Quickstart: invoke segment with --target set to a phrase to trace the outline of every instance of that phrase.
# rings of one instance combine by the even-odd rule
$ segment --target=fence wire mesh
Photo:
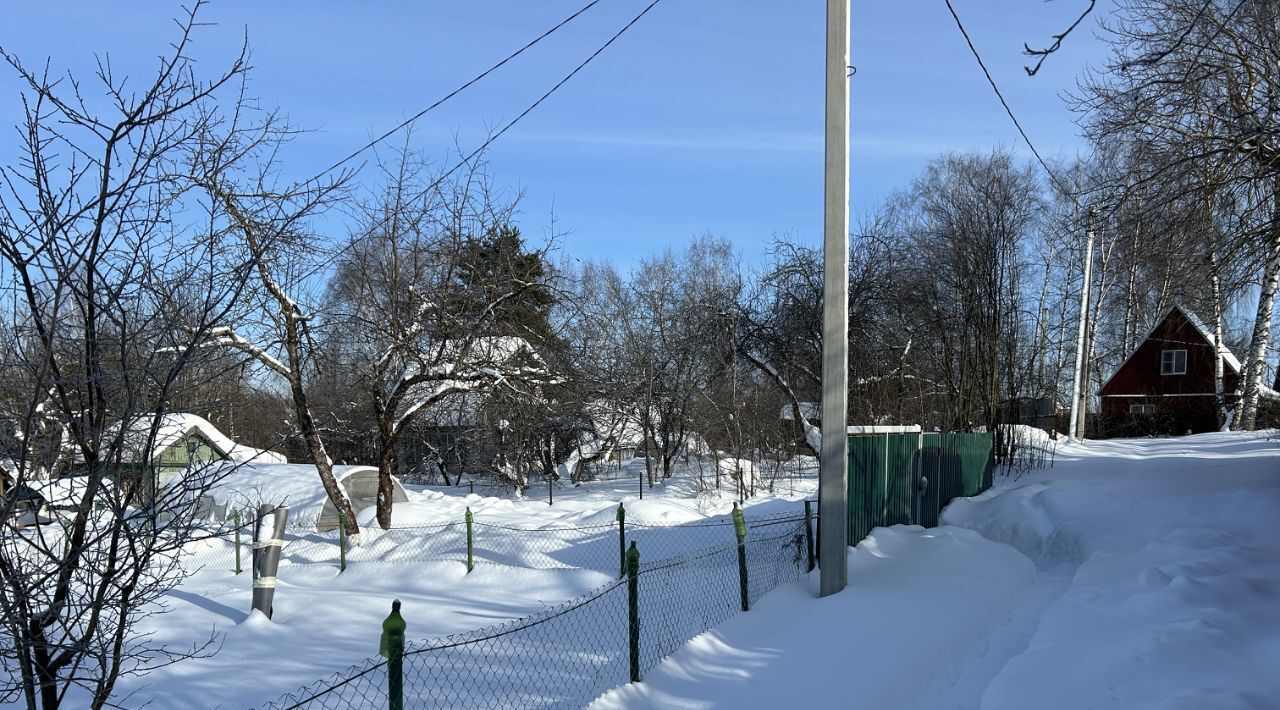
[[[616,575],[620,573],[619,530],[617,523],[582,526],[524,527],[476,521],[471,528],[474,565],[500,565],[533,569],[588,569]],[[348,544],[345,549],[345,565],[387,564],[404,565],[431,562],[467,563],[467,531],[465,521],[449,523],[396,527],[386,530],[371,525],[361,529],[359,545]],[[625,523],[625,542],[636,541],[645,553],[645,566],[735,540],[732,520],[714,519],[677,525],[658,525],[630,522]],[[246,573],[251,569],[253,518],[246,513],[239,525],[210,526],[198,539],[185,546],[179,563],[187,573],[229,574]],[[280,563],[280,577],[287,577],[287,568],[297,565],[340,565],[343,558],[339,531],[317,532],[312,525],[290,525],[286,530]],[[749,518],[752,527],[794,522],[804,517],[799,512]]]
[[[577,708],[630,679],[629,580],[624,578],[607,584],[583,596],[531,616],[470,632],[407,645],[403,658],[404,708]],[[681,554],[651,562],[643,542],[636,541],[641,557],[635,602],[639,620],[638,664],[643,675],[689,640],[741,611],[741,585],[738,544],[731,522],[727,527],[727,538],[701,549],[685,546]],[[771,589],[804,576],[808,566],[804,516],[785,516],[751,522],[743,546],[747,572],[747,597],[752,605]],[[264,710],[388,708],[388,660],[375,658],[262,706]],[[725,533],[725,524],[713,523],[687,527]],[[656,528],[647,529],[655,543],[661,539]]]

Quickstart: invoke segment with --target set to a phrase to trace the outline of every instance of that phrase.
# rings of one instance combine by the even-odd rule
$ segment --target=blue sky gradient
[[[524,193],[519,221],[526,234],[538,239],[555,219],[564,251],[572,256],[611,259],[623,266],[707,232],[729,238],[751,264],[761,259],[774,235],[784,234],[816,245],[821,237],[823,2],[664,0],[604,54],[490,148],[487,159],[497,184]],[[422,108],[580,7],[586,0],[517,0],[359,3],[219,0],[205,8],[196,54],[210,73],[227,62],[247,31],[253,54],[252,93],[309,132],[295,139],[285,158],[299,176],[323,168]],[[853,6],[852,199],[855,214],[871,209],[939,153],[1005,146],[1027,153],[967,49],[943,2],[855,2]],[[956,0],[956,8],[1020,118],[1045,156],[1068,157],[1083,149],[1071,113],[1060,98],[1081,72],[1104,57],[1096,23],[1111,7],[1105,1],[1033,79],[1025,76],[1022,44],[1044,45],[1083,9],[1086,0]],[[640,0],[603,0],[595,8],[511,64],[416,123],[412,144],[436,161],[450,160],[456,143],[468,151],[536,99],[648,3]],[[50,57],[54,71],[88,72],[95,52],[110,54],[116,66],[141,75],[172,38],[177,4],[78,2],[10,4],[0,45],[34,64]],[[8,70],[0,72],[0,124],[11,127],[20,117],[19,84]],[[338,239],[346,234],[341,219],[322,225]],[[13,159],[13,140],[0,142],[0,160]]]

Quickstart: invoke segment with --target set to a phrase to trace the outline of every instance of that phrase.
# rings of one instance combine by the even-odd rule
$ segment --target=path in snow
[[[1053,507],[1045,501],[1046,484],[1038,482],[1020,484],[1007,479],[996,479],[1001,488],[972,501],[963,501],[947,510],[941,522],[974,529],[989,540],[1013,546],[1036,566],[1036,577],[1012,607],[1007,617],[991,627],[987,636],[960,656],[960,674],[953,686],[935,688],[936,696],[930,706],[943,710],[972,710],[981,707],[984,693],[993,680],[1000,675],[1010,660],[1027,651],[1044,613],[1060,599],[1070,586],[1085,557],[1084,544],[1069,526],[1065,526]],[[1020,493],[1009,496],[1005,493],[1017,487]]]
[[[597,700],[598,707],[770,707],[813,699],[830,706],[935,710],[1052,710],[1154,708],[1158,710],[1258,710],[1277,707],[1280,694],[1280,606],[1280,457],[1274,435],[1218,434],[1162,440],[1116,440],[1066,448],[1056,467],[948,507],[942,528],[882,527],[850,553],[850,589],[817,601],[816,578],[773,592],[755,609],[692,641],[638,683],[616,689]]]
[[[1054,526],[1041,547],[1053,552],[1078,546],[1081,562],[1067,589],[1045,610],[1026,650],[1010,659],[982,693],[982,710],[1034,707],[1050,710],[1129,708],[1252,710],[1277,706],[1280,680],[1273,670],[1280,660],[1280,611],[1275,604],[1280,581],[1280,451],[1273,437],[1244,434],[1216,434],[1174,439],[1094,442],[1068,451],[1066,465],[1036,477],[1039,482],[957,504],[948,514],[947,520],[998,535],[990,521],[1027,520],[1027,527],[1005,525],[1006,534],[1038,529],[1035,508]]]
[[[1007,617],[992,627],[989,634],[958,659],[960,674],[953,685],[934,688],[934,697],[923,705],[938,710],[971,710],[980,707],[982,696],[994,678],[998,676],[1010,660],[1026,651],[1031,640],[1039,625],[1041,616],[1067,589],[1076,571],[1076,565],[1069,562],[1058,562],[1044,569],[1038,569],[1034,579]]]

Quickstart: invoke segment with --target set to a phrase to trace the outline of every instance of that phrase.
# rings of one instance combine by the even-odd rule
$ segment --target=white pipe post
[[[1086,330],[1091,286],[1091,270],[1094,239],[1094,210],[1090,206],[1088,214],[1088,221],[1086,233],[1086,252],[1084,264],[1078,333],[1068,432],[1068,441],[1075,441],[1077,437],[1083,438],[1083,412],[1080,411],[1082,402],[1082,372],[1084,363]]]
[[[849,40],[850,0],[828,0],[826,19],[824,207],[824,292],[821,448],[819,498],[819,525],[820,597],[843,591],[847,584],[848,510],[847,505],[848,462],[846,424],[847,419],[849,211]]]

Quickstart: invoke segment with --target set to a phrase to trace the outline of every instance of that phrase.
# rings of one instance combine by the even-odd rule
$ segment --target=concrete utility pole
[[[1086,252],[1084,264],[1078,334],[1072,393],[1068,436],[1070,440],[1083,439],[1085,426],[1085,407],[1087,395],[1082,389],[1082,385],[1087,386],[1082,376],[1085,363],[1087,324],[1091,285],[1091,272],[1094,237],[1094,207],[1088,209]]]
[[[826,596],[843,590],[847,584],[848,512],[847,503],[848,464],[846,422],[847,418],[849,206],[849,42],[850,0],[828,0],[826,22],[824,230],[824,296],[821,441],[819,503],[819,532],[820,596]]]

